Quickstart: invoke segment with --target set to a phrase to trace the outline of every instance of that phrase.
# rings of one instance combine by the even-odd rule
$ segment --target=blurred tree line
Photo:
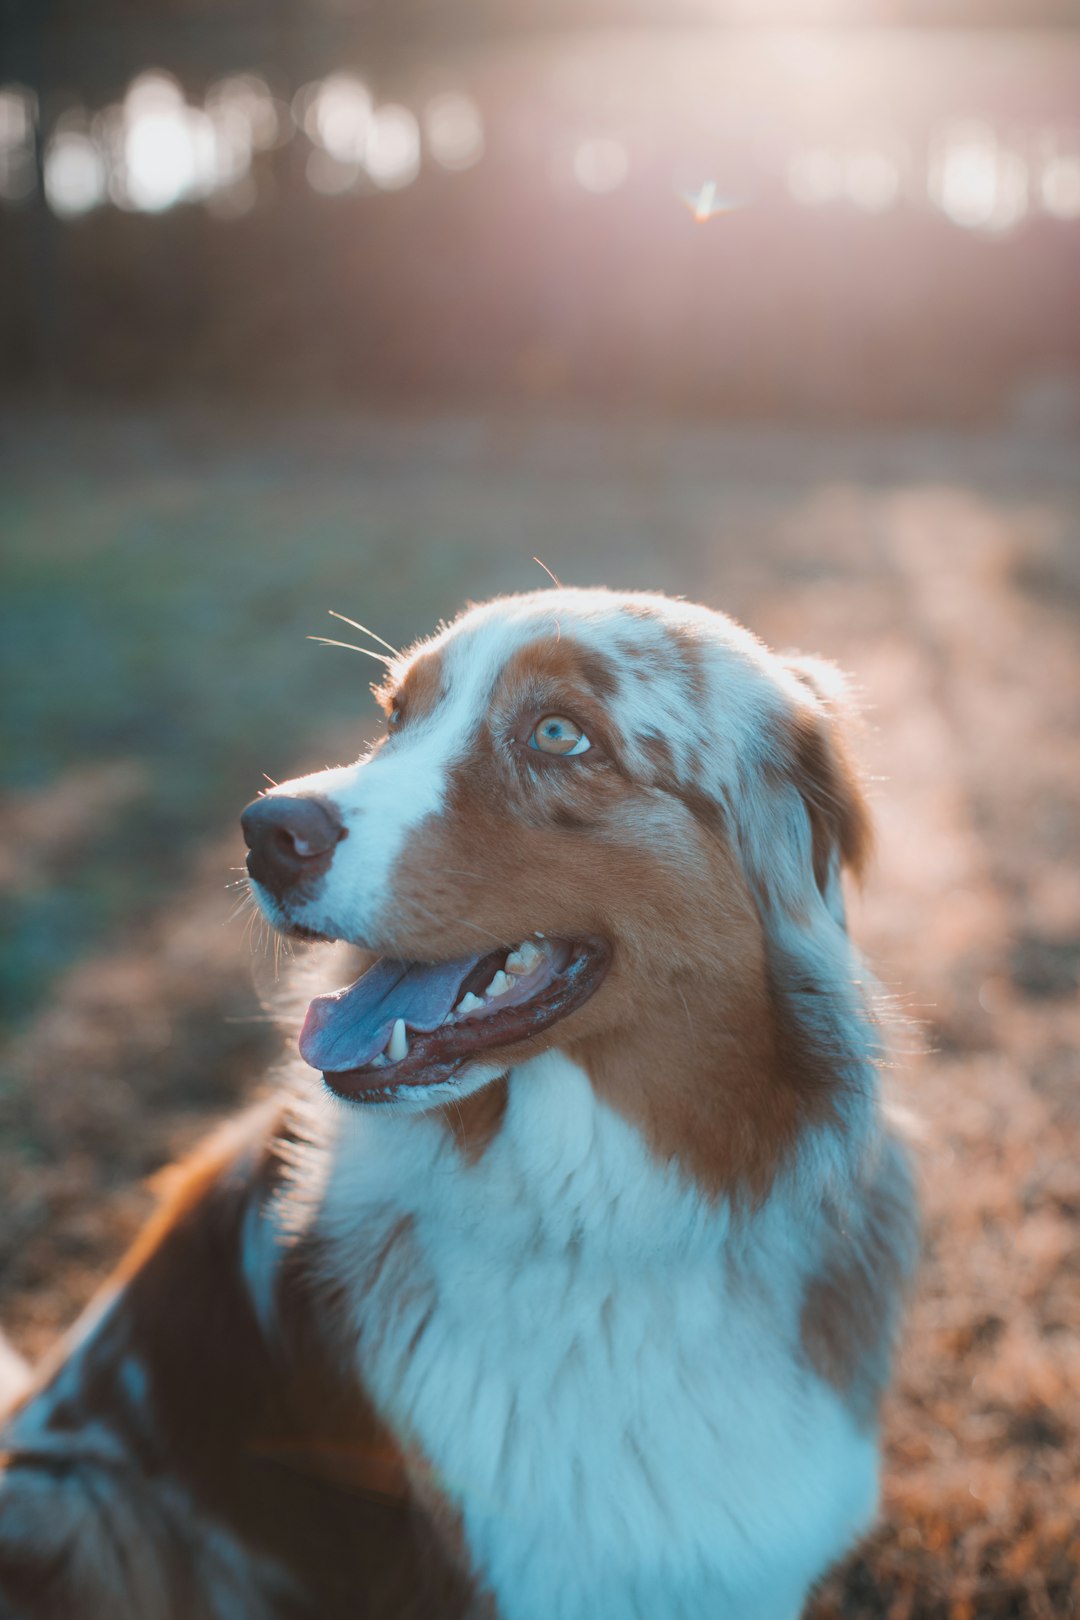
[[[150,216],[104,206],[75,221],[54,218],[39,189],[23,207],[0,208],[0,364],[16,387],[145,393],[173,390],[477,402],[494,398],[792,415],[967,418],[1007,408],[1033,384],[1080,376],[1080,224],[1032,214],[1017,231],[989,238],[909,201],[876,213],[795,207],[779,175],[753,169],[776,109],[752,107],[712,145],[725,151],[722,180],[750,205],[698,224],[681,200],[666,150],[647,152],[629,183],[602,196],[551,180],[551,152],[539,145],[539,97],[550,63],[529,70],[526,34],[634,23],[678,23],[753,14],[745,0],[406,0],[0,0],[3,46],[0,80],[26,85],[39,104],[38,147],[74,104],[97,108],[149,65],[172,73],[195,99],[217,75],[255,68],[285,93],[344,64],[402,101],[437,72],[469,87],[473,54],[501,36],[518,55],[502,78],[488,73],[480,100],[490,133],[482,163],[460,174],[426,165],[407,188],[327,197],[307,184],[302,138],[254,155],[259,205],[225,220],[192,203]],[[892,22],[1051,25],[1080,21],[1080,0],[838,0],[836,15]],[[1004,74],[994,82],[1004,120],[1034,116],[1041,88]],[[712,179],[704,141],[684,169],[694,188]]]

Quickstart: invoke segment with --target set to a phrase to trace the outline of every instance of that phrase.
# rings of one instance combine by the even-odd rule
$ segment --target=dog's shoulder
[[[358,1589],[369,1593],[371,1615],[463,1614],[466,1595],[430,1537],[419,1537],[402,1458],[334,1344],[332,1302],[302,1224],[290,1227],[288,1159],[294,1140],[286,1106],[263,1104],[229,1125],[165,1177],[160,1206],[108,1286],[48,1363],[0,1431],[0,1611],[35,1620],[203,1620],[263,1620],[352,1614]]]

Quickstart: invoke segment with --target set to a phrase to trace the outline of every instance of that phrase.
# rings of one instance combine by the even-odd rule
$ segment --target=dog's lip
[[[611,943],[597,935],[556,942],[565,948],[565,961],[532,998],[474,1017],[425,1030],[407,1027],[408,1055],[393,1063],[380,1054],[373,1060],[349,1068],[328,1068],[317,1062],[327,1086],[344,1099],[376,1105],[389,1102],[410,1091],[450,1088],[469,1065],[539,1035],[577,1010],[597,991],[607,972],[612,956]],[[317,1006],[331,998],[315,998],[301,1039],[306,1061],[312,1062],[314,1044],[308,1027]],[[490,958],[501,953],[491,953],[445,967],[468,965],[463,983],[479,968],[486,970]]]

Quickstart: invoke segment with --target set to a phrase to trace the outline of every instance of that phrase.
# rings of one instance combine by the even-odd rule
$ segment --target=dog
[[[275,786],[243,814],[253,894],[272,925],[291,937],[348,942],[364,952],[362,976],[310,1004],[299,1052],[323,1082],[291,1082],[223,1131],[175,1174],[160,1211],[114,1279],[7,1419],[0,1505],[0,1614],[20,1620],[456,1620],[796,1620],[815,1584],[873,1522],[880,1408],[917,1237],[909,1156],[878,1095],[882,1033],[872,986],[847,933],[842,871],[860,875],[870,852],[870,819],[845,732],[846,698],[829,666],[778,657],[721,613],[656,595],[557,589],[475,605],[429,640],[386,660],[385,733],[360,762]]]

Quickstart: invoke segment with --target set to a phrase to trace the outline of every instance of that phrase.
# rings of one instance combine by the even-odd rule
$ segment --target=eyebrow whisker
[[[364,625],[334,610],[328,610],[330,615],[369,636],[385,648],[396,657],[400,657],[400,651],[379,635]]]
[[[322,645],[344,648],[362,653],[380,662],[389,668],[395,661],[386,655],[364,647],[330,638],[320,636],[308,635],[307,639]]]
[[[562,583],[552,570],[537,556],[534,555],[532,559],[549,577],[555,586],[561,589],[563,588]]]

